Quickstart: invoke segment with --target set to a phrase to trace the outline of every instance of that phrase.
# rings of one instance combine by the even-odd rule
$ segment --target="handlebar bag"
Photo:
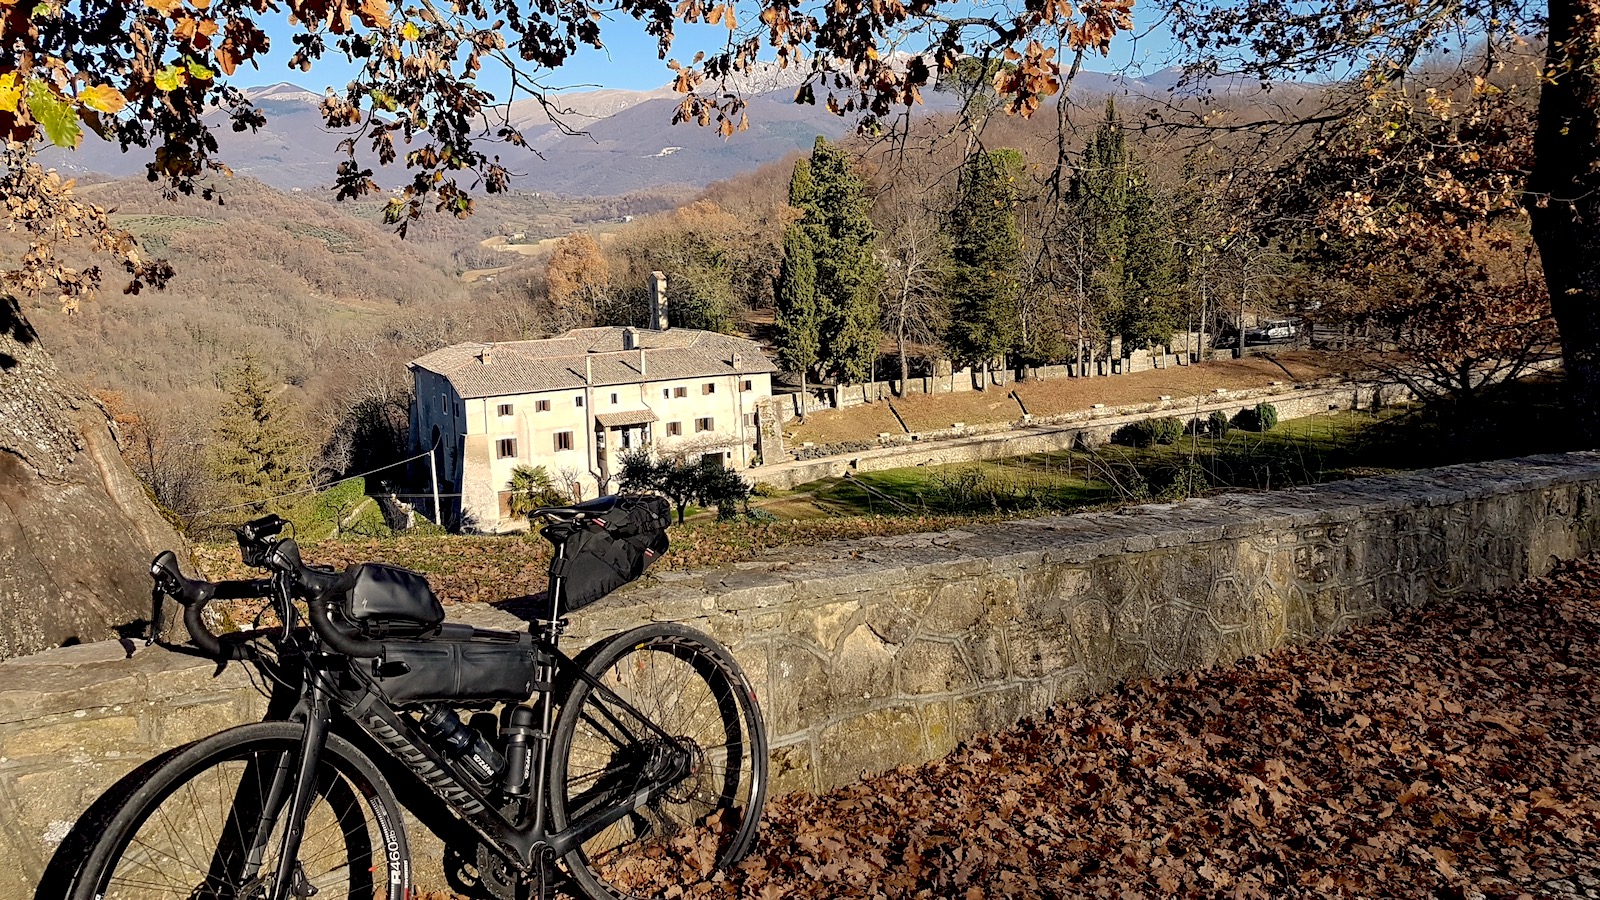
[[[551,561],[550,576],[562,578],[561,610],[566,613],[589,605],[639,577],[669,546],[666,530],[671,521],[671,509],[665,498],[650,495],[622,497],[611,511],[570,530],[545,529],[546,536],[563,547],[564,551]]]
[[[386,641],[382,662],[375,662],[373,680],[391,704],[398,706],[427,701],[475,702],[480,701],[523,701],[532,696],[539,655],[530,633],[488,632],[481,630],[471,639],[437,639],[406,641]]]
[[[428,626],[440,624],[445,619],[445,611],[425,577],[417,572],[386,564],[366,563],[357,568],[353,585],[343,598],[343,612],[346,618],[358,624],[397,623]]]

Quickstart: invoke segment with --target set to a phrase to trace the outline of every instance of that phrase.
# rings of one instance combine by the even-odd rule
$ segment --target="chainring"
[[[486,844],[479,843],[476,852],[476,863],[479,884],[497,900],[518,900],[518,875],[514,867],[502,856]]]

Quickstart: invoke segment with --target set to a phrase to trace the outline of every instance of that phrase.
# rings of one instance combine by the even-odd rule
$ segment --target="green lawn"
[[[1185,435],[1172,445],[1137,448],[1110,443],[1090,450],[1068,450],[965,464],[902,468],[817,481],[762,504],[783,519],[869,515],[1022,514],[1073,510],[1124,502],[1167,500],[1222,490],[1267,490],[1477,460],[1565,450],[1577,447],[1558,402],[1556,381],[1533,379],[1506,387],[1474,408],[1448,417],[1412,404],[1373,411],[1343,411],[1285,421],[1265,434],[1235,428],[1222,437]]]

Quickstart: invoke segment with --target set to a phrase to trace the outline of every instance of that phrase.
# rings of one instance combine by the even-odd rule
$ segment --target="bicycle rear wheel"
[[[673,887],[698,883],[743,858],[752,844],[760,818],[767,781],[767,741],[761,715],[748,681],[728,653],[710,638],[681,626],[656,623],[616,636],[585,654],[585,669],[607,689],[600,690],[580,679],[564,702],[554,735],[550,803],[553,829],[558,833],[592,813],[615,808],[651,779],[651,772],[668,754],[669,744],[638,718],[643,715],[690,752],[689,774],[645,804],[566,854],[566,869],[580,888],[595,900],[663,896]]]
[[[271,895],[284,822],[282,816],[305,726],[287,722],[264,722],[233,728],[193,743],[156,771],[112,817],[87,860],[72,893],[73,900],[163,900],[254,900]],[[290,896],[403,900],[409,890],[409,855],[398,804],[387,783],[369,760],[344,739],[331,734],[323,753],[316,792],[307,819]]]

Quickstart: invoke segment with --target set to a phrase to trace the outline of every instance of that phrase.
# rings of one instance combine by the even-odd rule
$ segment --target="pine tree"
[[[785,235],[785,258],[778,285],[780,348],[789,366],[809,357],[809,337],[815,334],[815,364],[844,382],[867,381],[879,346],[877,290],[883,272],[874,251],[875,233],[864,183],[847,153],[818,137],[809,160],[798,161],[790,190],[790,203],[801,215]]]
[[[260,504],[271,498],[304,488],[309,480],[308,474],[299,460],[295,441],[286,426],[280,404],[272,397],[270,384],[252,357],[245,356],[239,368],[227,376],[225,384],[228,394],[219,416],[212,452],[212,467],[219,481],[234,492],[233,502]]]
[[[954,306],[947,342],[956,357],[982,366],[987,384],[988,366],[1015,345],[1017,324],[1016,305],[1020,286],[1017,272],[1022,243],[1016,217],[1022,161],[1017,150],[1003,149],[973,154],[962,169],[956,204],[948,220],[952,259],[951,296]]]

